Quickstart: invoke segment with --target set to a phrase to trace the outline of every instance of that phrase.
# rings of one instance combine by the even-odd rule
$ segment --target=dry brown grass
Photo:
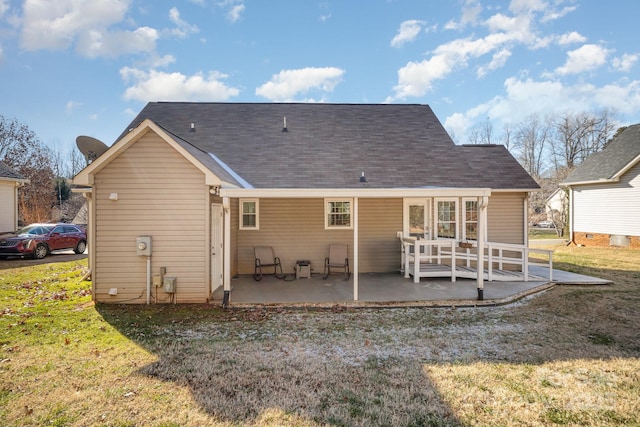
[[[56,295],[60,286],[75,296],[72,283],[59,275],[32,287],[33,279],[11,279],[0,271],[0,325],[2,352],[0,356],[0,425],[210,426],[296,426],[553,425],[640,425],[640,334],[637,325],[640,290],[640,252],[636,251],[557,247],[555,265],[616,281],[614,285],[593,287],[563,286],[508,306],[476,309],[403,309],[325,311],[285,310],[248,310],[227,312],[207,306],[93,307],[86,296],[41,299],[40,295]]]

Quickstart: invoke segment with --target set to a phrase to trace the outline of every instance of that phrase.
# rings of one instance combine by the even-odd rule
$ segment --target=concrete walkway
[[[353,307],[441,306],[480,306],[508,304],[529,295],[543,291],[559,284],[570,284],[601,285],[611,283],[601,279],[557,270],[553,271],[553,282],[549,282],[549,269],[532,265],[529,273],[533,276],[530,281],[496,282],[484,282],[484,300],[479,302],[476,280],[459,279],[455,282],[445,279],[430,279],[424,278],[418,283],[414,283],[412,279],[405,279],[400,273],[378,274],[360,274],[359,279],[358,300],[354,302],[353,287],[353,278],[344,281],[344,274],[334,274],[324,281],[318,273],[309,278],[297,279],[292,275],[280,280],[272,276],[265,276],[262,281],[255,281],[251,275],[244,275],[233,279],[230,297],[230,307],[262,306],[266,305],[274,306],[329,307],[337,305]],[[222,291],[218,290],[214,295],[214,302],[222,302]]]

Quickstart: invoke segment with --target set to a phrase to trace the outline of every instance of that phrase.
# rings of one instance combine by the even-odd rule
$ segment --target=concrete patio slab
[[[560,284],[574,284],[597,285],[612,283],[601,279],[558,270],[553,271],[553,282],[548,282],[549,272],[547,268],[531,266],[532,281],[484,282],[484,299],[479,301],[476,281],[471,279],[459,279],[455,282],[445,279],[422,278],[418,284],[398,273],[378,274],[359,274],[358,300],[354,300],[353,277],[346,281],[343,274],[334,274],[324,281],[320,274],[314,274],[309,278],[297,279],[292,275],[279,279],[273,276],[266,276],[260,281],[255,281],[251,275],[244,275],[234,278],[231,284],[230,307],[263,306],[294,306],[327,307],[338,305],[355,307],[410,306],[480,306],[508,304],[529,295],[546,290]],[[222,302],[222,291],[220,288],[214,295],[214,302]]]

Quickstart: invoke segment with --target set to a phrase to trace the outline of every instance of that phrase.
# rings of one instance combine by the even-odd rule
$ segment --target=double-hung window
[[[258,199],[240,199],[240,221],[239,228],[242,230],[259,230],[259,203]]]
[[[457,239],[457,211],[458,199],[441,199],[436,201],[436,238],[441,239]]]
[[[325,199],[325,229],[349,229],[353,227],[352,218],[352,199]]]
[[[477,240],[478,234],[478,203],[477,199],[463,199],[464,210],[463,217],[463,240]]]

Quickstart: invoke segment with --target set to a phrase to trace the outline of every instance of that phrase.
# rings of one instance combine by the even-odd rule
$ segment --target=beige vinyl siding
[[[350,266],[353,266],[353,230],[333,230],[324,228],[324,199],[260,199],[260,230],[238,230],[238,199],[233,202],[232,216],[233,224],[232,228],[238,237],[237,253],[238,257],[238,274],[252,274],[254,269],[253,247],[261,245],[273,246],[276,256],[280,256],[285,274],[293,274],[296,260],[304,259],[311,261],[314,274],[322,274],[324,267],[324,260],[328,255],[329,244],[341,243],[349,245]],[[402,230],[402,199],[359,199],[359,228],[360,272],[385,272],[396,271],[399,267],[400,250],[396,232]]]
[[[312,264],[312,273],[317,274],[323,272],[325,258],[328,254],[328,248],[331,243],[343,243],[349,245],[349,258],[353,260],[353,230],[324,230],[324,199],[320,198],[308,199],[259,199],[260,230],[238,230],[239,226],[237,221],[231,226],[237,230],[238,242],[237,252],[238,258],[238,274],[252,274],[254,270],[254,258],[253,247],[262,245],[274,247],[275,255],[280,257],[285,274],[294,274],[295,261],[301,259],[310,260]],[[238,200],[234,199],[235,211],[238,211]]]
[[[597,233],[628,236],[640,236],[640,164],[639,162],[621,177],[620,182],[580,186],[574,187],[573,193],[574,227],[575,232]]]
[[[152,235],[152,274],[159,273],[161,267],[166,267],[166,276],[177,277],[177,302],[204,302],[208,298],[209,280],[208,241],[209,195],[203,174],[174,149],[155,134],[150,132],[134,143],[97,174],[94,180],[96,213],[95,225],[96,235],[94,277],[97,301],[142,303],[146,301],[146,256],[136,256],[136,236]],[[169,296],[159,287],[158,302],[169,302]],[[110,288],[118,288],[117,297],[107,295]],[[118,200],[109,200],[110,193],[118,193]],[[157,289],[152,286],[152,303]]]
[[[4,232],[15,231],[17,223],[16,218],[16,184],[12,181],[0,181],[0,232]]]
[[[493,193],[489,198],[488,210],[487,233],[487,240],[490,242],[520,244],[524,244],[524,193]]]
[[[359,271],[363,273],[378,273],[398,271],[400,267],[400,244],[396,234],[403,229],[403,198],[395,199],[359,199]]]

